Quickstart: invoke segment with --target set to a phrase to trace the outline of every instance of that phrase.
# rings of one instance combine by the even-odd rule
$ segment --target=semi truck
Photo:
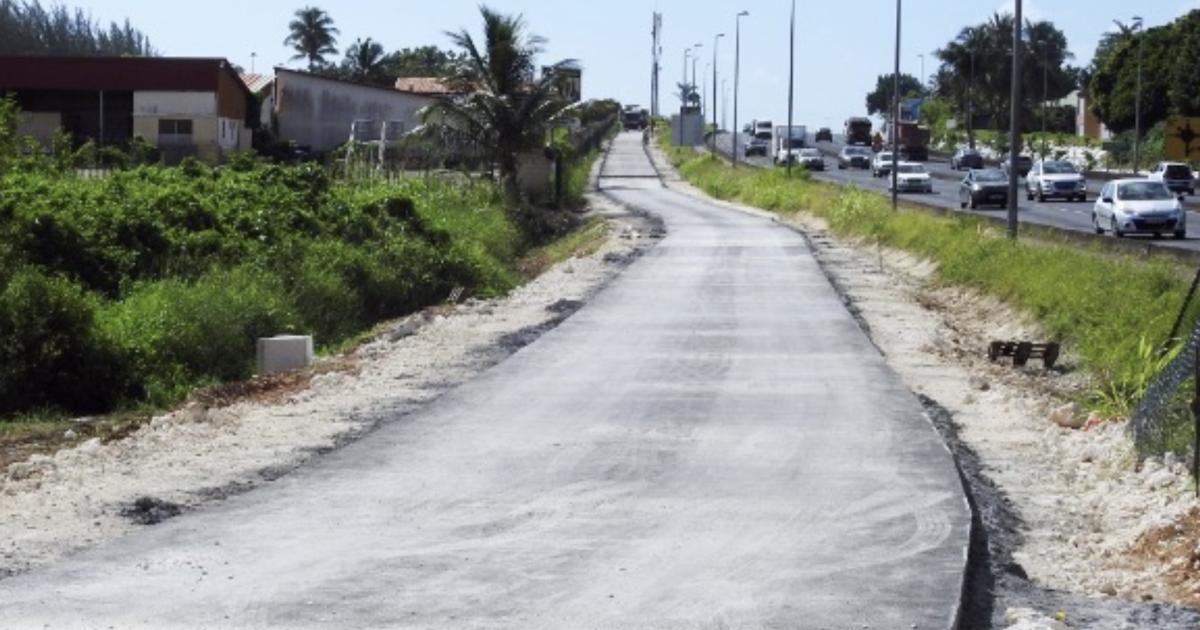
[[[784,125],[774,127],[772,138],[773,163],[782,164],[796,161],[800,151],[806,146],[807,136],[806,126],[794,125],[790,128]]]
[[[930,130],[914,121],[900,121],[896,126],[896,147],[892,147],[901,152],[910,161],[928,161],[928,147],[930,139]],[[885,125],[885,138],[891,139],[891,129]]]
[[[867,146],[871,144],[872,140],[871,136],[872,124],[869,118],[863,117],[852,117],[845,120],[844,131],[844,137],[846,145],[853,146]]]

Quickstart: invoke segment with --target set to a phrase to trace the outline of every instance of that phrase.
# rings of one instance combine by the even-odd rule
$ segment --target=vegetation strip
[[[1095,382],[1085,402],[1107,415],[1127,415],[1162,362],[1159,352],[1187,292],[1190,276],[1174,263],[1160,258],[1144,259],[1107,254],[1096,249],[1031,239],[1012,242],[986,220],[966,215],[935,216],[907,205],[894,214],[883,195],[811,180],[802,170],[790,179],[780,169],[732,169],[717,158],[687,149],[664,148],[684,179],[716,198],[735,201],[783,215],[804,211],[823,218],[835,234],[902,249],[936,262],[940,281],[983,291],[1032,313],[1055,338],[1063,342]],[[1195,321],[1196,305],[1190,306],[1186,321]]]

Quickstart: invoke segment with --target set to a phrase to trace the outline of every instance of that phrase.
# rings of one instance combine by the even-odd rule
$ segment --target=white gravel
[[[0,479],[0,574],[20,572],[92,545],[102,543],[140,527],[120,512],[140,497],[151,497],[190,508],[262,484],[382,422],[394,421],[503,359],[572,309],[571,301],[584,300],[621,270],[625,262],[651,243],[648,224],[603,200],[594,198],[593,205],[613,223],[609,239],[595,254],[566,261],[502,298],[482,301],[470,300],[441,315],[428,311],[394,323],[348,357],[357,370],[317,374],[307,388],[276,404],[241,402],[227,407],[207,409],[196,403],[157,418],[122,440],[103,444],[95,439],[57,453],[12,464]]]

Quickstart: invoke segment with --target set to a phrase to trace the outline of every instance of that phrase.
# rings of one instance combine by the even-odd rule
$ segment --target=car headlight
[[[979,184],[974,184],[970,187],[974,192],[978,192],[982,190],[982,186]]]

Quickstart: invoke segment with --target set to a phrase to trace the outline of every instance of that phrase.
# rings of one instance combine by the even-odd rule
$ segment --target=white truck
[[[774,127],[772,139],[773,162],[778,165],[796,161],[801,149],[805,148],[807,139],[806,127],[801,125],[793,125],[790,129],[786,125]]]

